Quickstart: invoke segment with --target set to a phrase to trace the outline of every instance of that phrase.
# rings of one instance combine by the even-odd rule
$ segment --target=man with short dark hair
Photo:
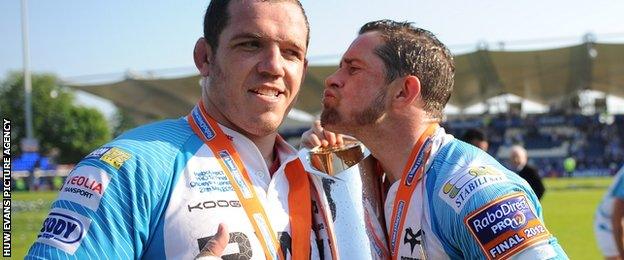
[[[331,244],[321,206],[315,207],[318,185],[309,180],[296,151],[277,134],[277,129],[296,100],[307,66],[306,54],[309,35],[307,19],[299,1],[213,0],[207,9],[204,23],[205,36],[197,41],[194,52],[194,61],[202,77],[202,96],[197,105],[186,117],[159,122],[132,130],[93,152],[80,162],[68,177],[44,224],[38,239],[31,248],[27,258],[130,259],[191,259],[195,257],[234,259],[284,259],[333,258]]]
[[[488,151],[489,145],[489,144],[485,135],[481,130],[473,128],[470,128],[465,131],[462,137],[462,141],[466,142],[475,146],[481,149],[486,152]]]
[[[531,188],[514,173],[504,168],[493,158],[483,151],[456,139],[439,126],[443,109],[450,97],[455,69],[452,56],[446,47],[429,31],[414,27],[411,23],[382,20],[366,24],[343,56],[337,71],[327,78],[323,99],[322,127],[315,127],[304,134],[303,141],[307,146],[321,145],[323,139],[330,146],[338,142],[334,134],[323,129],[352,136],[360,140],[380,162],[391,185],[386,195],[385,214],[392,259],[500,259],[513,257],[520,259],[567,259],[566,255],[543,223],[541,207]]]

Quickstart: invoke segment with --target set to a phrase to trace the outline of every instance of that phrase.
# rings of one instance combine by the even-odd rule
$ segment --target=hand
[[[225,249],[229,242],[229,232],[225,223],[220,223],[216,235],[211,239],[210,239],[200,252],[196,259],[221,259],[220,257]]]
[[[302,134],[300,146],[305,147],[310,149],[318,146],[325,147],[341,146],[344,142],[343,135],[324,130],[324,129],[321,125],[320,120],[316,120],[310,129]]]

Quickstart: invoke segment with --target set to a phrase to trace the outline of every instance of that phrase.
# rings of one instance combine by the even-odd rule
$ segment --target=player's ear
[[[210,72],[209,67],[209,62],[212,57],[212,50],[205,38],[201,37],[197,41],[194,49],[193,56],[195,64],[201,75],[205,77],[209,76]]]
[[[306,58],[305,57],[304,62],[303,72],[302,75],[301,83],[302,85],[305,80],[305,77],[307,73],[308,65],[308,59]]]
[[[396,88],[394,88],[393,97],[393,105],[397,108],[404,108],[411,105],[419,99],[421,95],[421,86],[420,81],[418,77],[411,75],[395,79]]]

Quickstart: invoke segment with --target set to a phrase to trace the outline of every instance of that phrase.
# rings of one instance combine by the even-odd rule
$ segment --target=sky
[[[345,51],[361,25],[371,20],[388,19],[414,22],[417,26],[430,30],[456,54],[473,51],[479,42],[485,42],[492,49],[499,49],[502,41],[506,50],[521,50],[557,47],[578,44],[586,33],[593,33],[599,42],[624,42],[624,0],[599,0],[587,1],[565,0],[491,0],[469,1],[449,0],[427,1],[392,0],[377,1],[369,0],[342,0],[338,1],[302,0],[311,25],[311,40],[307,55],[311,64],[336,64],[341,54]],[[186,75],[195,73],[192,57],[192,50],[197,39],[202,33],[202,18],[208,1],[186,0],[179,1],[167,0],[111,0],[105,1],[83,0],[28,0],[28,21],[30,52],[30,67],[33,72],[51,72],[68,81],[83,83],[119,80],[129,71],[162,75]],[[23,64],[20,0],[0,0],[0,80],[4,79],[9,71],[21,71]]]

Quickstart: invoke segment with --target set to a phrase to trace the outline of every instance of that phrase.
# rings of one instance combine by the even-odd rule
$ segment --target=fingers
[[[338,146],[342,146],[344,143],[344,139],[342,134],[336,134],[336,145]]]
[[[226,224],[220,222],[217,233],[213,239],[211,239],[212,244],[214,249],[213,248],[212,252],[219,256],[222,254],[228,244],[229,240],[229,232]]]
[[[323,137],[324,140],[320,140],[323,142],[323,147],[325,147],[330,146],[328,147],[340,146],[344,143],[343,141],[343,137],[341,134],[337,134],[333,132],[325,130],[321,125],[320,121],[318,119],[315,123],[314,127],[319,136]]]
[[[198,257],[214,256],[218,257],[222,255],[225,249],[229,242],[229,232],[226,224],[220,223],[217,232],[214,237],[212,237],[200,252]]]
[[[318,137],[313,131],[313,129],[310,129],[303,133],[300,142],[300,146],[303,147],[310,149],[317,146],[321,146],[321,141]]]
[[[331,147],[332,146],[336,146],[337,141],[336,134],[332,132],[323,130],[323,135],[324,135],[326,142],[327,140],[327,145]]]
[[[328,147],[341,146],[344,142],[343,135],[334,133],[330,131],[325,130],[321,125],[320,120],[316,120],[313,124],[310,130],[303,133],[301,139],[301,145],[305,146],[305,147],[310,149],[319,146],[324,147]]]

